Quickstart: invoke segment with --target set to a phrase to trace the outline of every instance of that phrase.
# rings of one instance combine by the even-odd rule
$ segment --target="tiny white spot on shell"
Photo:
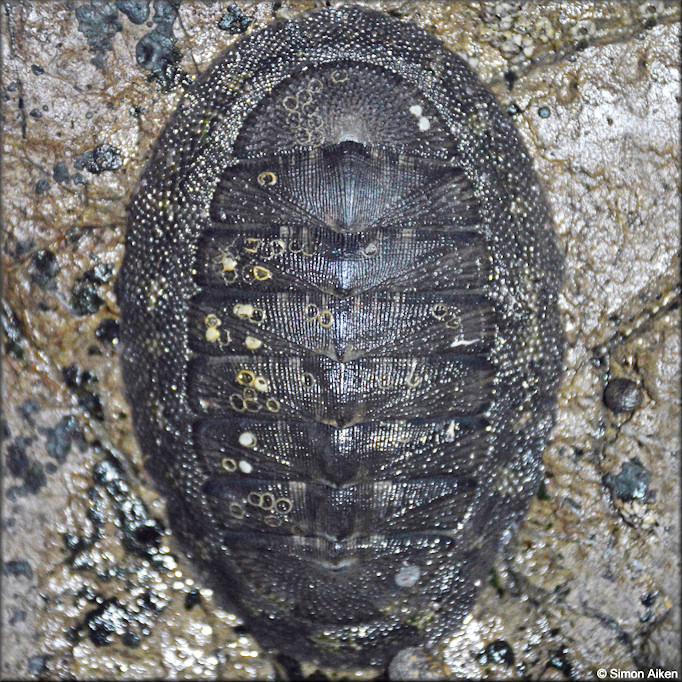
[[[422,107],[417,104],[410,106],[409,111],[415,116],[420,117],[422,114]]]
[[[429,119],[425,117],[421,117],[419,120],[418,126],[421,131],[425,131],[429,130],[431,125]]]
[[[249,474],[251,473],[253,469],[252,465],[248,462],[244,460],[241,460],[238,465],[241,472],[245,474]]]
[[[410,587],[417,583],[420,576],[420,569],[416,566],[404,563],[401,569],[395,574],[395,582],[400,587]]]
[[[254,434],[250,432],[242,432],[240,435],[238,440],[240,445],[244,447],[254,447],[256,442],[256,438]],[[241,468],[241,462],[240,465]]]

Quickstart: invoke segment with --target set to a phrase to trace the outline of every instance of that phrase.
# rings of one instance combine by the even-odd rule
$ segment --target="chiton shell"
[[[244,38],[219,58],[189,89],[155,146],[130,206],[125,256],[118,283],[123,373],[138,439],[151,473],[165,495],[174,533],[220,595],[243,614],[252,632],[265,644],[294,656],[332,663],[384,664],[399,648],[436,641],[458,625],[469,610],[497,552],[524,515],[541,477],[541,457],[552,423],[564,341],[556,304],[562,268],[544,192],[512,123],[465,63],[419,27],[353,6],[316,11]]]

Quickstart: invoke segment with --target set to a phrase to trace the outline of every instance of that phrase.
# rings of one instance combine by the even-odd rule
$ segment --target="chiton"
[[[420,643],[433,643],[462,623],[495,556],[524,515],[541,478],[541,457],[552,425],[563,350],[563,336],[556,302],[562,268],[546,199],[527,152],[508,117],[464,62],[418,27],[363,8],[348,6],[311,12],[241,39],[191,85],[155,146],[130,205],[125,255],[118,283],[123,373],[137,436],[149,470],[165,495],[173,532],[221,597],[241,612],[262,644],[294,656],[329,663],[384,664],[397,650]]]

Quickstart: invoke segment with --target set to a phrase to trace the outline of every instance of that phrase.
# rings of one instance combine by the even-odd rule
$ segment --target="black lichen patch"
[[[74,163],[74,167],[79,170],[84,168],[92,174],[99,174],[106,171],[112,171],[117,169],[123,164],[123,156],[119,149],[109,144],[104,143],[78,157]]]
[[[154,5],[156,11],[153,20],[156,25],[153,30],[141,38],[136,47],[136,60],[139,66],[149,72],[150,78],[155,80],[167,91],[187,80],[187,75],[180,69],[179,64],[182,55],[175,46],[176,40],[173,34],[173,25],[177,17],[180,0],[157,0]]]
[[[201,603],[202,599],[201,594],[198,589],[192,588],[186,594],[184,602],[184,606],[186,610],[190,610],[196,606]]]
[[[12,486],[7,493],[10,498],[27,494],[36,494],[46,483],[46,476],[42,464],[27,455],[26,449],[32,441],[23,437],[19,437],[8,445],[5,459],[6,469],[12,476],[23,480],[23,486]]]
[[[48,249],[43,249],[35,253],[32,258],[29,270],[29,275],[32,281],[36,283],[41,289],[47,289],[54,290],[55,286],[54,279],[60,270],[54,252]]]
[[[3,562],[2,573],[5,576],[20,576],[25,578],[29,581],[33,579],[33,572],[29,563],[24,560],[9,560]]]
[[[123,635],[127,629],[128,621],[128,615],[125,609],[117,599],[113,598],[104,601],[86,614],[84,624],[90,639],[95,645],[100,646],[109,644],[111,635],[115,633],[121,635]]]
[[[44,674],[47,669],[47,663],[50,657],[46,655],[35,655],[29,657],[27,660],[27,671],[29,675],[36,676]]]
[[[143,23],[148,19],[150,10],[149,7],[149,0],[116,0],[116,6],[121,12],[125,14],[132,23],[138,25]]]
[[[21,345],[24,334],[24,328],[22,323],[19,319],[6,300],[2,298],[2,309],[0,312],[0,322],[6,340],[5,349],[8,354],[20,360],[25,356]]]
[[[644,466],[638,458],[634,457],[622,465],[620,472],[616,475],[608,474],[604,475],[603,480],[604,484],[609,488],[614,496],[618,499],[625,502],[635,500],[645,500],[649,494],[649,485],[651,478],[651,474]]]
[[[95,335],[102,343],[110,345],[116,345],[118,342],[119,328],[119,322],[112,318],[105,318],[100,323],[95,331]]]
[[[53,458],[60,464],[64,463],[74,444],[84,447],[84,439],[83,434],[78,425],[76,418],[72,415],[67,415],[60,420],[54,428],[41,430],[46,436],[46,450],[48,455]]]
[[[35,194],[38,196],[42,195],[50,189],[50,184],[47,180],[41,179],[35,184],[34,189]]]
[[[572,666],[568,658],[568,650],[566,646],[561,646],[552,652],[551,651],[546,668],[553,668],[561,672],[568,678],[572,678]]]
[[[240,8],[234,5],[229,5],[225,14],[220,19],[218,23],[218,28],[228,32],[233,35],[236,35],[244,33],[252,22],[252,19],[241,12]]]
[[[622,413],[631,412],[638,408],[642,402],[642,391],[639,385],[635,382],[626,378],[617,378],[610,381],[607,385],[604,392],[604,402],[609,409],[615,413]]]
[[[112,271],[111,265],[103,264],[99,264],[88,270],[75,281],[71,294],[71,306],[74,312],[78,315],[88,315],[97,312],[104,302],[103,298],[98,294],[98,286],[105,284],[111,279]]]
[[[479,653],[477,657],[481,664],[485,665],[496,664],[502,664],[510,668],[514,663],[515,659],[513,651],[510,645],[505,640],[495,640],[487,645],[484,650]]]
[[[83,33],[87,40],[91,50],[95,55],[91,61],[96,67],[102,69],[106,60],[107,53],[112,49],[112,37],[123,28],[118,19],[118,10],[115,2],[104,0],[92,0],[92,2],[78,6],[75,11],[78,22],[78,30]]]
[[[44,73],[44,69],[38,65],[34,64],[31,67],[33,74],[38,76],[43,74]]]
[[[58,183],[64,183],[68,181],[70,176],[66,164],[61,162],[54,165],[53,170],[53,179]]]
[[[98,383],[98,378],[88,371],[81,371],[74,365],[70,365],[62,369],[62,375],[67,386],[76,396],[79,404],[82,407],[94,418],[99,421],[103,421],[104,417],[104,413],[100,397],[94,390],[94,386]]]
[[[161,521],[150,514],[145,504],[138,498],[132,496],[130,489],[123,476],[123,472],[114,458],[110,457],[97,464],[94,470],[94,480],[97,485],[103,487],[112,501],[116,504],[119,519],[123,534],[123,544],[128,551],[153,561],[157,557],[160,544],[165,529]]]

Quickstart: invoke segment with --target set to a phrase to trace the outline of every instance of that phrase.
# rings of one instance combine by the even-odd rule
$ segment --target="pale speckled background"
[[[164,519],[163,502],[148,485],[130,428],[129,409],[122,398],[115,345],[107,340],[117,313],[112,285],[122,254],[126,202],[152,143],[182,94],[183,73],[192,78],[237,37],[217,26],[230,4],[240,8],[229,27],[257,30],[277,16],[293,16],[321,2],[182,2],[177,19],[165,25],[153,6],[146,24],[133,24],[114,2],[19,2],[5,2],[1,15],[2,193],[5,357],[3,366],[2,611],[2,678],[268,678],[311,674],[315,669],[266,656],[230,614],[214,607],[211,595],[153,519]],[[372,4],[431,30],[470,62],[512,115],[547,186],[568,271],[561,301],[569,343],[557,425],[545,458],[546,484],[506,555],[501,557],[466,626],[427,661],[432,675],[593,679],[596,669],[680,669],[679,532],[679,332],[680,12],[676,1],[624,2],[384,2]],[[162,85],[135,62],[138,42],[152,31],[174,38],[180,65]],[[643,405],[632,414],[615,415],[601,401],[605,382],[621,375],[641,383]],[[633,469],[647,495],[631,501],[619,499],[608,475],[626,487]],[[496,662],[481,653],[494,641],[505,641],[514,658]],[[86,155],[103,143],[116,149],[100,156]],[[378,671],[346,671],[346,677],[373,677]]]

